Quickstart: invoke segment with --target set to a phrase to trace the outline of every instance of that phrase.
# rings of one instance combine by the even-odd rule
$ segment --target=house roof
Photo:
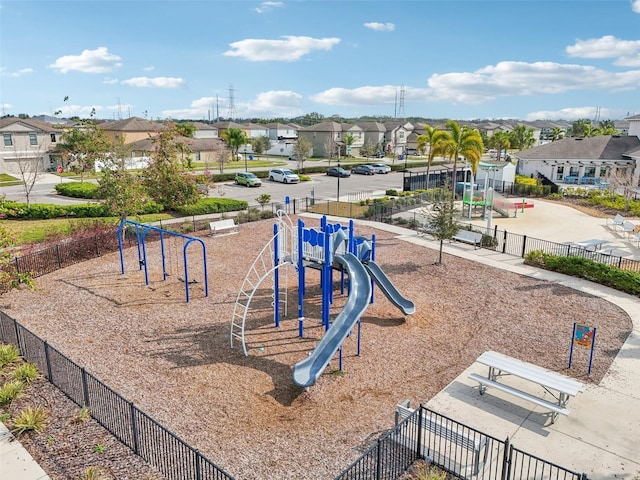
[[[211,125],[203,122],[190,122],[190,124],[196,128],[198,130],[217,130],[217,128]]]
[[[14,124],[21,124],[26,125],[36,130],[47,132],[55,132],[61,130],[54,127],[50,124],[46,122],[31,118],[27,119],[16,117],[6,117],[1,119],[0,120],[0,129],[5,129],[10,126]]]
[[[137,117],[132,117],[123,120],[103,122],[97,125],[97,126],[103,130],[110,131],[133,132],[151,132],[161,130],[166,128],[163,124],[154,122]]]
[[[226,148],[226,143],[220,138],[186,138],[182,138],[192,151],[196,152],[209,151],[221,148]],[[139,140],[131,144],[132,150],[137,151],[150,152],[155,151],[155,139],[158,137],[152,137]]]
[[[318,124],[312,125],[307,127],[300,130],[304,132],[308,131],[325,132],[342,132],[343,130],[341,124],[336,122],[330,121],[325,121]]]
[[[382,133],[386,132],[386,128],[384,124],[377,122],[358,122],[355,124],[361,127],[363,131],[368,132],[382,132]]]
[[[556,159],[604,160],[619,160],[640,148],[640,139],[636,136],[620,136],[603,135],[599,136],[582,138],[568,138],[518,152],[517,151],[514,155],[521,159],[537,159],[541,160]]]

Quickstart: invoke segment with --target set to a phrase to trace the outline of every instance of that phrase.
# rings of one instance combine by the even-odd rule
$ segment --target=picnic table
[[[570,248],[575,248],[591,252],[596,252],[602,250],[603,246],[609,242],[603,239],[589,239],[584,241],[574,242],[569,244]]]

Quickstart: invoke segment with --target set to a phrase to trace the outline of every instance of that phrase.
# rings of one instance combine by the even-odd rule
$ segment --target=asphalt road
[[[271,195],[271,202],[284,202],[286,197],[295,198],[313,197],[318,200],[323,199],[336,198],[338,191],[338,178],[315,173],[309,182],[301,182],[297,184],[285,184],[263,180],[262,186],[252,188],[236,185],[232,182],[216,184],[209,192],[210,197],[223,197],[245,200],[251,204],[258,203],[254,200],[262,194]],[[399,172],[393,172],[384,175],[378,174],[372,176],[360,175],[353,175],[339,180],[340,198],[347,202],[349,194],[364,192],[384,191],[391,188],[401,191],[403,174]],[[62,204],[87,203],[85,199],[73,199],[58,195],[55,190],[55,185],[61,181],[59,176],[48,174],[43,174],[38,179],[31,192],[30,199],[31,203]],[[4,194],[7,200],[22,202],[26,201],[24,186],[8,186],[0,188],[0,194]]]

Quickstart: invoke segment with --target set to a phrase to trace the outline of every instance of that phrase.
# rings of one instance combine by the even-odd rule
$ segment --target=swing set
[[[198,283],[194,280],[189,281],[189,275],[187,251],[188,247],[194,242],[198,244],[202,247],[202,253],[204,277],[204,288],[205,296],[208,296],[208,280],[206,250],[206,246],[202,239],[167,230],[154,226],[124,219],[119,225],[117,230],[121,269],[121,273],[124,274],[125,270],[123,238],[128,226],[134,227],[135,231],[139,270],[144,270],[145,274],[145,284],[149,286],[149,278],[146,243],[146,237],[149,232],[153,231],[159,234],[163,276],[163,280],[167,280],[169,275],[167,267],[167,259],[171,264],[171,257],[167,253],[167,241],[172,238],[176,241],[181,238],[183,241],[183,277],[179,280],[184,281],[185,287],[186,302],[189,302],[190,298],[189,285],[193,283]],[[176,258],[174,263],[178,264],[177,251],[175,255]],[[173,246],[177,249],[177,245]]]

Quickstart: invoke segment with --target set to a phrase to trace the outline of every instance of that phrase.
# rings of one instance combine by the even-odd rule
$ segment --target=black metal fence
[[[48,380],[78,405],[88,407],[93,418],[136,454],[155,468],[169,480],[234,480],[231,476],[177,436],[106,385],[6,314],[0,311],[0,342],[14,344],[19,348],[22,356],[25,360],[35,364]]]
[[[423,459],[460,479],[494,480],[587,480],[587,476],[555,464],[518,449],[511,445],[508,439],[502,441],[421,406],[416,411],[381,438],[351,465],[337,476],[335,480],[395,480],[419,459]]]

